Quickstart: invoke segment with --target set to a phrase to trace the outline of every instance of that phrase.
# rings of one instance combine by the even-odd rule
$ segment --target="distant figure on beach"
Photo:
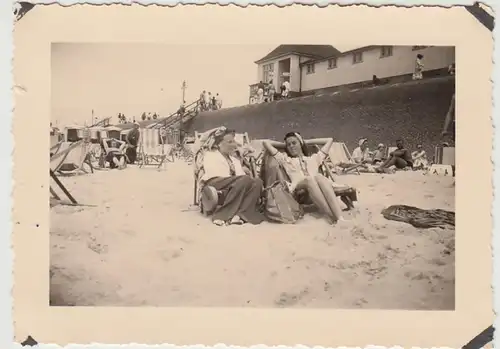
[[[269,84],[268,99],[269,102],[273,102],[275,97],[275,93],[276,93],[275,87],[273,83],[273,80],[270,80]]]
[[[374,153],[372,164],[375,165],[384,161],[385,159],[385,147],[383,143],[379,143],[381,144],[378,144],[377,149]]]
[[[422,146],[421,144],[417,145],[417,150],[416,150],[411,154],[413,161],[413,169],[417,170],[419,169],[426,170],[428,166],[427,155],[425,151]]]
[[[282,96],[283,98],[287,98],[289,97],[290,85],[289,81],[287,80],[285,80],[282,85]]]
[[[423,60],[424,56],[421,54],[417,54],[415,62],[415,68],[413,76],[413,80],[421,80],[423,77],[423,71],[424,67]]]
[[[412,168],[413,166],[413,160],[409,151],[409,150],[404,147],[404,142],[400,139],[396,141],[396,145],[397,149],[389,154],[389,158],[380,165],[376,170],[377,172],[382,173],[386,169],[392,166],[394,166],[399,169]]]
[[[206,92],[204,89],[200,95],[199,101],[200,107],[200,111],[205,111],[206,109],[205,101],[206,99]]]
[[[185,112],[185,100],[180,106],[177,112],[181,117],[184,116]]]
[[[207,110],[211,110],[212,96],[211,92],[207,92],[209,93],[206,96],[205,103]]]
[[[134,164],[137,158],[137,148],[139,141],[140,137],[139,124],[135,121],[134,124],[133,129],[130,130],[126,137],[126,142],[128,146],[126,150],[126,153],[130,164]]]
[[[355,163],[360,164],[372,163],[371,153],[367,145],[368,141],[366,138],[363,138],[358,141],[358,147],[354,149],[354,150],[351,156]]]
[[[124,152],[125,146],[126,148],[126,143],[122,141],[113,138],[111,139],[102,139],[102,143],[101,146],[103,151],[105,155],[104,161],[108,163],[111,170],[116,168],[120,170],[124,169],[126,166],[126,162]]]
[[[216,94],[216,99],[217,109],[221,109],[222,107],[222,100],[220,96],[219,97],[219,93]]]
[[[260,81],[257,87],[257,97],[258,103],[262,103],[264,99],[264,92],[265,86],[263,82],[261,81]]]
[[[212,108],[213,110],[217,110],[218,109],[217,106],[217,102],[215,94],[213,97],[212,95],[211,105],[212,103]]]
[[[262,180],[250,176],[246,174],[240,161],[234,155],[238,147],[235,137],[234,131],[223,128],[215,132],[213,147],[204,153],[203,164],[203,169],[204,173],[201,179],[204,187],[204,191],[210,201],[214,202],[218,202],[218,195],[217,191],[225,192],[222,205],[218,206],[215,210],[212,217],[213,223],[219,226],[230,224],[241,224],[246,223],[259,224],[265,220],[264,216],[259,210],[258,205],[263,189],[263,185]]]
[[[455,75],[455,63],[451,63],[453,64],[449,65],[448,70],[448,74],[451,75]]]
[[[328,220],[333,224],[339,221],[343,221],[342,212],[340,204],[331,181],[319,173],[319,167],[328,155],[333,142],[333,138],[311,140],[306,144],[299,132],[290,132],[285,135],[284,143],[267,140],[263,141],[263,146],[267,153],[271,156],[270,160],[276,160],[266,164],[265,172],[268,182],[282,177],[279,173],[280,167],[284,169],[287,178],[286,183],[291,194],[292,193],[298,202],[304,201],[305,197],[310,198],[315,205]],[[310,155],[308,148],[308,144],[324,144],[320,150],[315,154]],[[281,148],[284,146],[286,152],[281,152],[276,148]]]

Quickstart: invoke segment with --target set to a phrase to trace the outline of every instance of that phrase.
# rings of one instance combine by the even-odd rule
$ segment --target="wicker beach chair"
[[[160,169],[164,162],[166,157],[165,150],[162,139],[159,129],[155,129],[142,128],[140,131],[140,135],[139,148],[138,152],[140,156],[139,167],[141,168],[148,165],[155,166]]]
[[[214,211],[218,205],[222,204],[225,193],[221,191],[216,191],[215,188],[209,186],[203,185],[201,179],[204,173],[203,165],[204,157],[204,153],[210,149],[210,141],[215,133],[213,130],[211,133],[207,135],[196,133],[195,137],[197,142],[195,146],[196,152],[194,158],[194,183],[193,204],[199,207],[200,211],[206,215],[207,215]],[[244,169],[246,168],[249,174],[253,177],[256,175],[255,162],[245,154],[237,154],[241,161]],[[235,140],[242,146],[249,146],[250,143],[248,133],[240,133],[235,135]],[[210,195],[214,192],[217,193],[218,202],[212,202],[209,198],[214,195]]]

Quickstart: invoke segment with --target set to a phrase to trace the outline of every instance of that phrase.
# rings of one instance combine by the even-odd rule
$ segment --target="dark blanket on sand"
[[[393,205],[382,210],[382,214],[386,219],[404,222],[408,223],[418,228],[428,228],[437,227],[444,228],[447,226],[455,226],[455,214],[456,213],[439,209],[430,210],[426,210],[415,207],[403,205]]]

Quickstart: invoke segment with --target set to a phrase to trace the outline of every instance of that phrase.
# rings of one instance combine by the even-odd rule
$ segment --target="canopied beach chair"
[[[203,133],[195,132],[195,143],[192,149],[195,149],[194,162],[194,196],[193,201],[194,205],[199,207],[201,212],[207,215],[214,211],[216,207],[222,203],[225,193],[221,191],[217,191],[213,188],[203,185],[201,179],[204,174],[204,167],[203,163],[204,159],[204,153],[212,148],[214,141],[215,133],[221,129],[219,128]],[[254,161],[248,158],[245,154],[237,153],[237,155],[241,161],[244,168],[251,176],[255,177],[256,173],[255,165]],[[243,147],[249,147],[250,143],[249,137],[247,133],[236,133],[235,138],[236,142]],[[216,191],[219,200],[216,204],[209,200],[209,191]]]
[[[164,162],[166,157],[165,150],[160,133],[160,129],[154,129],[140,128],[140,135],[139,148],[138,152],[140,156],[139,165],[141,168],[148,165],[156,166],[158,169],[162,166]]]

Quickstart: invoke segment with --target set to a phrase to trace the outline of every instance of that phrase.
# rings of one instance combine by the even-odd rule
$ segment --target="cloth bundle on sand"
[[[444,228],[447,226],[455,226],[455,214],[456,213],[439,209],[426,210],[411,206],[403,205],[393,205],[381,211],[385,219],[408,223],[417,228],[431,228],[435,227]]]

